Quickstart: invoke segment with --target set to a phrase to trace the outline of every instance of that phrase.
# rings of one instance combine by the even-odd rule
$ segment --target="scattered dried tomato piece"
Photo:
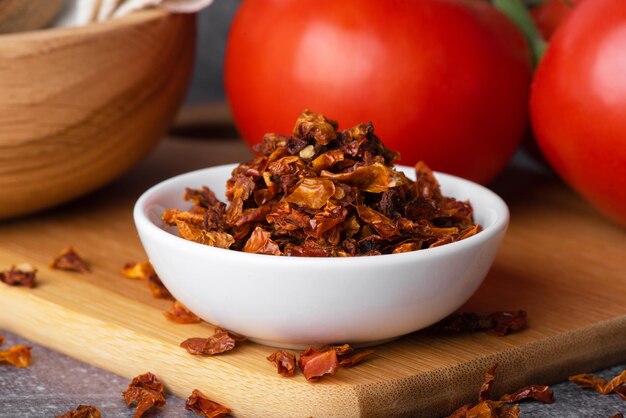
[[[139,418],[148,410],[154,406],[159,407],[165,405],[166,401],[164,394],[164,386],[154,374],[148,372],[134,378],[129,385],[127,390],[122,393],[127,406],[137,405],[134,418]]]
[[[500,336],[504,336],[510,333],[524,329],[527,325],[527,313],[523,310],[519,310],[516,312],[497,312],[490,314],[487,318],[492,321],[494,325],[486,331]]]
[[[605,395],[615,392],[621,397],[626,400],[626,369],[613,378],[608,382],[604,379],[591,374],[581,374],[568,377],[570,381],[582,388],[594,388],[599,393]]]
[[[32,347],[19,344],[12,347],[6,350],[0,351],[0,362],[6,362],[20,368],[24,368],[30,366],[31,355],[31,351]]]
[[[236,340],[231,336],[229,332],[219,328],[215,331],[214,335],[208,338],[190,338],[184,341],[180,345],[181,347],[186,349],[191,355],[206,355],[211,356],[232,350],[236,344]]]
[[[267,359],[269,361],[276,366],[278,373],[284,376],[289,377],[295,375],[296,365],[295,355],[283,350],[279,350],[272,353]]]
[[[154,298],[163,299],[175,300],[171,294],[163,284],[149,261],[143,261],[141,262],[130,262],[125,264],[121,270],[122,275],[128,278],[140,280],[146,280],[151,293]]]
[[[621,413],[617,413],[613,415],[609,418],[624,418],[624,415]]]
[[[490,391],[493,384],[495,380],[495,371],[499,363],[494,363],[488,370],[485,375],[484,380],[479,390],[478,398],[478,402],[481,402],[490,399]]]
[[[130,262],[125,264],[121,270],[122,275],[128,278],[135,279],[143,280],[147,280],[149,276],[156,274],[152,266],[149,261],[143,261],[141,262]]]
[[[532,385],[520,389],[514,393],[504,395],[498,400],[490,400],[490,390],[495,380],[495,371],[498,364],[494,363],[487,371],[483,382],[479,390],[477,405],[468,404],[461,406],[451,414],[447,418],[517,418],[520,412],[517,402],[525,400],[536,400],[545,403],[554,403],[554,398],[552,390],[547,386]]]
[[[76,409],[68,411],[62,415],[57,416],[56,418],[101,418],[101,414],[98,408],[94,406],[79,405]]]
[[[171,226],[176,226],[180,237],[205,245],[258,254],[315,257],[334,257],[391,254],[436,247],[471,237],[483,229],[473,221],[471,204],[443,196],[432,171],[422,161],[415,166],[417,181],[412,181],[402,172],[394,169],[393,164],[400,154],[387,148],[375,134],[371,123],[357,125],[350,129],[339,132],[337,123],[319,114],[305,111],[298,118],[292,136],[266,134],[255,150],[263,154],[250,161],[239,164],[232,172],[226,184],[227,205],[219,201],[211,190],[206,187],[185,190],[184,198],[194,204],[190,210],[167,209],[163,212],[162,219]]]
[[[465,418],[467,414],[467,412],[474,406],[471,404],[466,404],[460,407],[447,417],[448,418]]]
[[[300,356],[299,361],[299,365],[306,379],[310,381],[315,381],[320,377],[326,374],[334,374],[339,367],[339,362],[337,357],[337,353],[334,349],[329,349],[325,351],[321,351],[313,347],[308,347]]]
[[[343,368],[349,368],[363,361],[373,353],[374,353],[374,349],[368,349],[370,350],[365,350],[354,353],[347,355],[338,355],[339,361],[339,366]]]
[[[174,298],[168,290],[163,284],[160,279],[156,274],[151,274],[153,275],[148,276],[148,286],[152,294],[153,298],[174,300]]]
[[[454,313],[428,328],[427,332],[433,334],[446,333],[450,332],[454,333],[461,332],[476,332],[483,331],[500,336],[504,336],[523,329],[527,327],[527,313],[522,309],[517,311],[511,311],[497,312],[484,316],[473,313]]]
[[[539,401],[545,403],[554,403],[554,395],[552,390],[548,386],[538,385],[529,385],[531,386],[524,387],[518,390],[512,394],[505,394],[499,399],[504,402],[511,403],[515,403],[519,402],[523,400],[531,399]]]
[[[466,418],[515,418],[519,417],[519,408],[517,404],[510,405],[502,402],[489,400],[485,400],[468,410],[465,415]]]
[[[50,264],[50,268],[54,269],[77,272],[82,273],[86,273],[90,271],[89,267],[83,259],[72,246],[68,246],[59,253],[53,260]]]
[[[175,300],[172,305],[169,311],[164,311],[163,314],[166,318],[174,322],[185,324],[194,323],[198,323],[202,321],[202,319],[189,310],[186,306],[177,300]]]
[[[3,282],[8,285],[15,286],[24,286],[32,289],[36,283],[36,277],[37,269],[32,265],[28,263],[22,263],[15,266],[12,266],[10,270],[0,272],[0,282]]]
[[[4,336],[0,335],[0,345],[2,345],[4,341]]]
[[[209,418],[219,418],[224,417],[231,413],[230,409],[220,404],[209,399],[203,394],[199,390],[195,389],[185,403],[185,409],[193,412],[197,415]]]
[[[215,334],[225,332],[234,340],[237,342],[243,342],[247,340],[247,337],[229,330],[216,326],[214,332]]]

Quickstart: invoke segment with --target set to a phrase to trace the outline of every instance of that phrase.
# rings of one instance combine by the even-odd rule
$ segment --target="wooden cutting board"
[[[484,284],[463,309],[482,313],[523,308],[529,313],[529,329],[503,338],[484,334],[433,336],[416,333],[378,347],[369,361],[310,384],[300,374],[290,379],[279,376],[265,358],[274,350],[248,342],[228,353],[211,358],[192,357],[177,345],[190,336],[209,336],[214,328],[207,324],[181,325],[166,321],[161,314],[171,302],[151,298],[145,283],[122,278],[118,271],[125,262],[145,259],[130,215],[134,201],[145,188],[175,174],[207,166],[247,159],[250,155],[241,141],[206,141],[170,139],[160,145],[156,152],[122,179],[95,194],[49,212],[24,219],[0,223],[0,270],[25,260],[39,267],[40,284],[34,290],[0,285],[0,327],[71,356],[129,378],[149,370],[161,378],[169,391],[186,398],[195,387],[232,409],[239,417],[440,416],[475,398],[485,370],[495,361],[499,361],[495,396],[527,384],[548,384],[563,380],[570,374],[594,370],[626,360],[626,276],[623,259],[626,254],[626,232],[606,221],[555,178],[520,169],[509,169],[493,186],[511,206],[512,224],[493,267]],[[90,275],[50,270],[47,266],[52,257],[68,244],[74,245],[93,266]]]

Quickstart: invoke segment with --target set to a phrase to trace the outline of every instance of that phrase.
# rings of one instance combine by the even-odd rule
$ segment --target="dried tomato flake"
[[[322,352],[313,347],[310,347],[300,355],[299,361],[299,365],[306,379],[310,381],[315,381],[322,376],[326,374],[334,374],[339,367],[339,363],[336,350],[331,349]]]
[[[163,284],[160,279],[156,274],[152,274],[147,277],[148,286],[150,290],[153,297],[159,299],[165,299],[174,300],[174,298],[168,290]]]
[[[522,309],[517,311],[509,311],[497,312],[484,316],[469,312],[463,313],[454,313],[428,328],[427,332],[433,334],[467,332],[476,332],[483,331],[500,336],[505,336],[511,333],[519,331],[527,327],[527,313]]]
[[[283,350],[279,350],[272,353],[272,354],[266,358],[277,368],[277,372],[282,375],[288,377],[295,375],[296,365],[295,355]]]
[[[203,394],[199,390],[195,389],[185,403],[185,409],[189,410],[195,413],[196,415],[208,418],[219,418],[227,416],[231,413],[230,409],[220,404],[209,399]]]
[[[174,322],[185,324],[198,323],[202,321],[202,319],[189,310],[186,306],[179,301],[175,300],[172,305],[169,311],[164,311],[163,314],[166,318]]]
[[[148,372],[134,378],[129,385],[127,390],[122,393],[127,406],[137,405],[134,418],[139,418],[148,410],[154,406],[159,407],[165,405],[166,401],[164,394],[164,386],[154,374]]]
[[[98,408],[94,406],[79,405],[76,409],[68,411],[62,415],[57,416],[56,418],[101,418],[101,414]]]
[[[422,161],[415,165],[416,181],[411,181],[403,172],[395,170],[393,163],[400,154],[388,149],[376,135],[372,123],[360,124],[348,130],[338,131],[338,123],[321,115],[306,110],[298,118],[291,136],[266,133],[261,144],[254,148],[263,155],[236,167],[226,185],[227,205],[219,201],[211,190],[206,187],[185,190],[184,199],[193,203],[191,210],[168,209],[161,214],[164,222],[177,228],[179,237],[205,245],[258,254],[289,256],[334,257],[391,254],[434,247],[469,238],[483,229],[473,221],[473,210],[470,204],[444,196],[432,171]]]
[[[10,348],[6,350],[0,351],[0,363],[5,362],[13,365],[17,367],[24,368],[30,366],[31,354],[31,347],[19,344]]]
[[[141,262],[130,262],[125,264],[121,270],[122,275],[128,278],[135,279],[143,280],[147,280],[149,276],[156,274],[152,266],[149,261],[143,261]]]
[[[613,378],[608,382],[604,379],[591,374],[581,374],[568,377],[570,381],[582,388],[593,388],[599,393],[605,395],[615,392],[621,397],[626,400],[626,369],[618,375]]]
[[[28,263],[22,263],[15,266],[12,266],[10,270],[0,272],[0,282],[13,286],[24,286],[32,289],[36,284],[36,277],[37,269],[32,265]]]
[[[121,271],[122,275],[128,278],[142,280],[146,280],[151,293],[154,298],[174,300],[174,298],[161,281],[149,261],[144,261],[140,262],[130,262],[124,265]]]
[[[206,355],[211,356],[232,350],[236,344],[236,340],[232,337],[228,331],[219,328],[215,331],[214,335],[208,338],[190,338],[184,341],[180,345],[181,347],[186,349],[191,355]]]
[[[373,353],[374,353],[374,349],[368,349],[370,350],[365,350],[354,353],[347,355],[338,355],[339,361],[339,366],[343,368],[347,368],[352,367],[357,364],[363,361]]]
[[[59,253],[53,260],[50,264],[50,268],[54,269],[77,272],[82,273],[86,273],[90,271],[89,267],[83,259],[72,246],[68,246]]]
[[[467,404],[462,406],[453,412],[448,418],[517,418],[520,413],[517,403],[524,400],[536,400],[545,403],[554,403],[554,398],[552,390],[547,386],[532,385],[520,389],[512,394],[505,394],[498,400],[494,400],[490,399],[490,391],[495,379],[495,371],[498,363],[494,363],[485,374],[484,380],[479,390],[477,405]]]

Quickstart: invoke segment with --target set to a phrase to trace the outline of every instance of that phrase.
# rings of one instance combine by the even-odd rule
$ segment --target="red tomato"
[[[337,120],[343,129],[371,119],[379,137],[391,148],[400,151],[403,163],[412,164],[422,159],[434,169],[458,175],[484,183],[490,181],[507,163],[522,137],[527,116],[527,105],[531,68],[528,48],[520,32],[507,18],[485,1],[433,0],[408,1],[396,0],[319,0],[313,3],[300,0],[245,0],[235,18],[230,32],[225,61],[225,87],[237,127],[250,144],[259,142],[265,132],[290,133],[298,115],[306,108]]]
[[[566,17],[567,17],[575,5],[583,0],[548,0],[531,9],[531,14],[540,33],[544,39],[549,40],[555,31]]]
[[[626,0],[595,0],[582,3],[576,8],[555,34],[538,68],[533,86],[531,101],[532,124],[539,145],[547,159],[560,176],[599,210],[626,227]]]

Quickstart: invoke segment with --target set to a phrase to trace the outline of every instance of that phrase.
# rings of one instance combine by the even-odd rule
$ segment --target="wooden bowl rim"
[[[79,38],[86,36],[100,35],[147,22],[165,19],[174,14],[164,9],[155,8],[136,11],[121,17],[102,22],[95,22],[82,26],[46,28],[24,32],[12,33],[0,35],[0,48],[4,44],[9,44],[18,41],[49,41],[50,39],[61,38],[67,39],[72,37]]]

